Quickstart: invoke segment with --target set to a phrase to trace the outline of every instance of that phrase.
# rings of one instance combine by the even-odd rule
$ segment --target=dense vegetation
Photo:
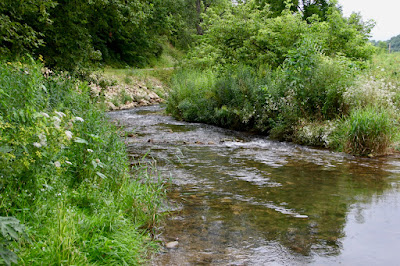
[[[180,13],[184,14],[181,8],[186,1],[136,0],[125,1],[93,0],[78,1],[48,0],[20,1],[6,0],[0,2],[0,54],[13,58],[17,58],[28,53],[36,57],[43,56],[47,66],[70,70],[91,66],[97,63],[114,63],[141,66],[149,64],[162,53],[162,45],[165,41],[165,37],[173,40],[180,28],[187,25],[186,20],[180,18]],[[174,12],[177,18],[171,18]],[[187,34],[179,38],[184,39]]]
[[[133,177],[129,171],[125,145],[120,139],[117,128],[109,123],[103,112],[96,104],[97,99],[91,99],[89,87],[84,83],[74,80],[64,74],[55,74],[36,63],[29,61],[24,63],[0,63],[0,214],[0,223],[2,230],[0,236],[0,254],[7,264],[16,261],[16,256],[9,250],[18,251],[21,264],[32,265],[37,263],[51,265],[122,264],[134,265],[143,261],[151,248],[150,230],[158,219],[158,207],[163,195],[162,184],[150,182],[149,169],[144,166],[135,168]],[[9,241],[22,237],[18,243]],[[17,232],[26,231],[25,237]],[[24,230],[15,217],[25,226]]]
[[[375,49],[368,40],[373,23],[363,21],[356,13],[345,19],[333,0],[324,11],[324,17],[317,14],[305,17],[303,12],[293,11],[293,6],[289,4],[278,17],[269,6],[257,1],[247,1],[236,5],[232,5],[222,13],[210,11],[204,18],[203,27],[206,31],[189,53],[183,64],[183,69],[173,78],[173,90],[169,97],[167,111],[176,117],[184,120],[210,123],[230,128],[256,131],[280,140],[289,140],[304,144],[329,147],[359,155],[375,155],[385,153],[391,148],[397,132],[398,122],[399,95],[397,90],[399,83],[395,62],[381,68],[383,61],[370,64]]]

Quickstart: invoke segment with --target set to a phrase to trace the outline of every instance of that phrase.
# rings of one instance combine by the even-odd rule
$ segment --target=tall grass
[[[194,122],[205,122],[210,121],[213,110],[215,105],[214,100],[214,95],[212,89],[216,80],[216,73],[210,70],[202,72],[188,69],[190,70],[182,70],[174,76],[172,82],[174,89],[169,95],[167,106],[167,112],[171,113],[175,117]]]
[[[389,148],[391,147],[392,141],[395,135],[395,128],[394,121],[391,115],[383,108],[379,109],[375,107],[369,106],[361,109],[355,109],[351,112],[349,117],[343,122],[344,131],[343,129],[344,137],[344,150],[350,153],[358,155],[374,155],[387,153]]]
[[[142,263],[154,245],[151,241],[151,230],[159,219],[158,209],[164,194],[161,181],[157,183],[152,182],[147,170],[137,171],[132,175],[129,170],[125,146],[119,138],[119,130],[108,121],[103,111],[91,100],[88,86],[65,75],[51,73],[35,62],[29,61],[13,63],[0,62],[0,216],[13,216],[19,219],[26,227],[28,239],[11,244],[10,250],[18,251],[21,263],[28,265],[42,264],[47,265],[62,265],[115,264],[136,265]]]

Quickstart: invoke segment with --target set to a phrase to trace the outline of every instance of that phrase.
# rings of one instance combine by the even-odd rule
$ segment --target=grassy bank
[[[163,196],[163,188],[161,183],[155,184],[151,182],[150,170],[145,166],[130,171],[125,146],[120,140],[118,129],[109,123],[102,109],[90,98],[90,88],[84,83],[72,79],[66,75],[53,73],[32,61],[26,62],[0,62],[0,216],[17,218],[25,228],[26,235],[17,232],[23,228],[17,223],[0,220],[1,226],[8,230],[2,230],[0,246],[3,263],[17,260],[15,254],[19,255],[19,263],[27,265],[62,265],[116,264],[135,265],[142,263],[154,246],[151,240],[151,231],[158,218],[158,207]]]
[[[172,91],[168,100],[167,111],[177,118],[189,121],[209,123],[228,128],[258,132],[279,140],[285,140],[307,145],[321,146],[358,155],[379,155],[391,152],[397,146],[400,117],[400,94],[398,89],[400,85],[400,75],[398,65],[400,54],[378,54],[369,62],[358,65],[353,61],[343,57],[329,57],[314,51],[306,43],[289,56],[281,67],[275,69],[240,66],[227,67],[222,70],[198,70],[189,68],[176,74],[172,82]]]

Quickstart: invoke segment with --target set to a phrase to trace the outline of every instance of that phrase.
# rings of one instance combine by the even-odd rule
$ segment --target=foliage
[[[270,14],[274,17],[280,16],[285,9],[289,7],[292,12],[299,11],[302,15],[305,20],[314,15],[318,16],[320,19],[325,20],[327,11],[329,7],[334,7],[337,3],[333,1],[321,0],[291,0],[287,1],[275,0],[256,0],[255,2],[260,6],[264,6],[268,4],[272,14]]]
[[[382,113],[380,107],[397,116],[399,104],[397,91],[398,81],[394,56],[389,60],[376,59],[383,65],[375,69],[376,64],[368,62],[376,50],[368,40],[370,32],[374,24],[370,21],[363,21],[359,14],[353,14],[349,17],[343,16],[335,1],[304,1],[300,9],[298,1],[287,1],[285,7],[275,1],[245,1],[229,7],[222,13],[215,12],[211,9],[205,14],[203,23],[204,35],[198,39],[198,45],[191,49],[182,64],[187,70],[178,73],[172,81],[173,90],[168,101],[167,111],[178,118],[193,121],[199,121],[242,130],[253,130],[281,140],[292,140],[303,144],[329,147],[350,146],[334,139],[338,132],[350,132],[343,129],[344,121],[349,121],[357,116],[357,111],[371,114]],[[387,144],[372,148],[370,143],[361,144],[370,152],[377,154],[386,152],[393,138],[387,137],[386,142],[380,139],[380,135],[365,133],[371,139]],[[365,155],[364,151],[346,147],[347,152]],[[372,119],[376,124],[387,121],[376,114]],[[367,108],[375,108],[373,112]]]
[[[24,224],[31,241],[19,240],[19,256],[23,264],[30,264],[40,261],[44,264],[67,264],[81,265],[97,263],[130,264],[134,265],[141,263],[152,245],[145,230],[151,230],[158,218],[157,212],[163,193],[162,182],[150,183],[151,175],[146,168],[136,171],[133,177],[129,175],[125,146],[120,140],[118,130],[108,122],[107,118],[90,97],[90,89],[86,84],[77,81],[64,74],[56,74],[29,60],[23,63],[0,63],[0,70],[0,169],[0,216],[14,216]]]
[[[320,51],[331,57],[342,55],[353,60],[365,60],[371,57],[375,49],[368,41],[369,33],[373,25],[370,21],[364,23],[359,15],[354,14],[348,18],[343,17],[340,11],[334,7],[329,7],[326,13],[326,20],[322,21],[316,16],[312,16],[307,23],[299,13],[293,13],[288,9],[283,11],[281,15],[276,17],[272,16],[268,5],[260,6],[253,1],[249,1],[244,4],[239,4],[226,9],[222,14],[210,10],[204,20],[205,33],[199,40],[199,44],[189,51],[185,66],[196,66],[204,68],[210,67],[217,68],[227,64],[243,64],[257,67],[268,65],[274,68],[280,66],[285,62],[289,51],[294,49],[305,40],[310,39],[315,40]]]
[[[33,50],[43,45],[44,43],[43,34],[40,30],[50,24],[50,16],[49,12],[55,7],[56,2],[51,0],[19,1],[5,0],[0,2],[0,54],[6,54],[13,57],[17,57]]]
[[[11,265],[11,263],[18,263],[18,258],[16,254],[10,250],[9,251],[9,246],[11,241],[17,241],[20,239],[20,235],[24,235],[24,226],[20,224],[20,221],[13,217],[0,217],[0,228],[1,232],[0,237],[0,255],[6,265]]]
[[[384,109],[369,106],[361,109],[355,109],[351,112],[349,117],[343,121],[341,132],[341,137],[344,138],[344,151],[357,155],[374,155],[387,153],[395,134],[395,128],[393,125],[393,120],[390,113]]]
[[[387,83],[391,83],[397,86],[400,86],[400,71],[399,67],[400,61],[400,53],[377,53],[372,59],[368,68],[367,75],[374,76],[377,80],[381,80]]]
[[[221,12],[233,3],[227,0],[203,0],[177,1],[169,0],[165,1],[133,0],[129,1],[117,0],[89,0],[81,1],[51,0],[13,1],[8,0],[0,2],[0,51],[3,56],[14,59],[30,54],[44,59],[48,67],[74,71],[78,69],[96,67],[102,64],[124,66],[129,65],[139,67],[150,65],[161,56],[166,40],[181,49],[188,49],[194,40],[196,34],[202,34],[203,30],[200,24],[203,20],[203,16],[210,8],[217,12]]]
[[[254,130],[265,133],[269,132],[271,136],[280,139],[291,139],[295,131],[295,126],[301,118],[313,121],[320,121],[328,119],[334,119],[340,114],[347,113],[347,106],[343,96],[345,91],[353,82],[352,62],[341,57],[333,59],[321,54],[311,41],[306,41],[290,52],[288,58],[280,68],[273,70],[269,68],[261,68],[257,71],[247,66],[234,66],[221,72],[209,71],[201,73],[189,70],[183,71],[174,77],[172,85],[173,89],[168,100],[167,111],[178,118],[191,121],[206,122],[230,128]]]
[[[107,0],[79,1],[52,0],[12,1],[7,0],[0,3],[0,52],[8,57],[17,58],[26,54],[34,54],[38,59],[41,54],[48,66],[66,70],[74,70],[78,68],[87,67],[100,62],[107,63],[120,62],[131,65],[142,66],[149,64],[151,59],[161,55],[162,49],[163,35],[170,36],[174,22],[172,15],[184,2],[139,0],[125,1],[121,0],[111,1]]]
[[[167,112],[172,113],[173,116],[181,118],[190,121],[205,122],[209,120],[209,115],[213,108],[209,101],[210,99],[212,102],[212,95],[207,93],[214,84],[216,76],[214,72],[210,71],[200,72],[189,70],[182,70],[175,75],[172,80],[173,87],[176,88],[171,93],[168,98]]]

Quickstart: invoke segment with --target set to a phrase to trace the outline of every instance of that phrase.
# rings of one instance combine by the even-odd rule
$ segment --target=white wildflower
[[[54,162],[54,166],[58,168],[61,167],[61,163],[59,161],[55,161],[57,162]]]
[[[86,150],[90,153],[91,153],[95,152],[91,149],[88,149]]]
[[[38,135],[40,142],[41,146],[47,146],[47,139],[45,134],[41,133]]]
[[[43,112],[40,112],[40,115],[44,117],[49,118],[50,117],[47,113]]]
[[[55,112],[60,118],[64,118],[62,117],[66,116],[65,113],[56,111]]]
[[[75,116],[74,121],[84,122],[84,119],[80,117],[76,117]]]
[[[70,140],[72,137],[73,133],[70,131],[66,130],[65,132],[65,136],[66,135],[68,140]]]
[[[66,164],[72,165],[73,164],[69,161],[65,161]]]
[[[60,129],[60,125],[61,121],[58,117],[54,116],[52,117],[54,121],[54,125],[56,129]]]
[[[38,142],[34,142],[33,145],[34,146],[38,148],[42,147],[43,146],[39,143]]]

